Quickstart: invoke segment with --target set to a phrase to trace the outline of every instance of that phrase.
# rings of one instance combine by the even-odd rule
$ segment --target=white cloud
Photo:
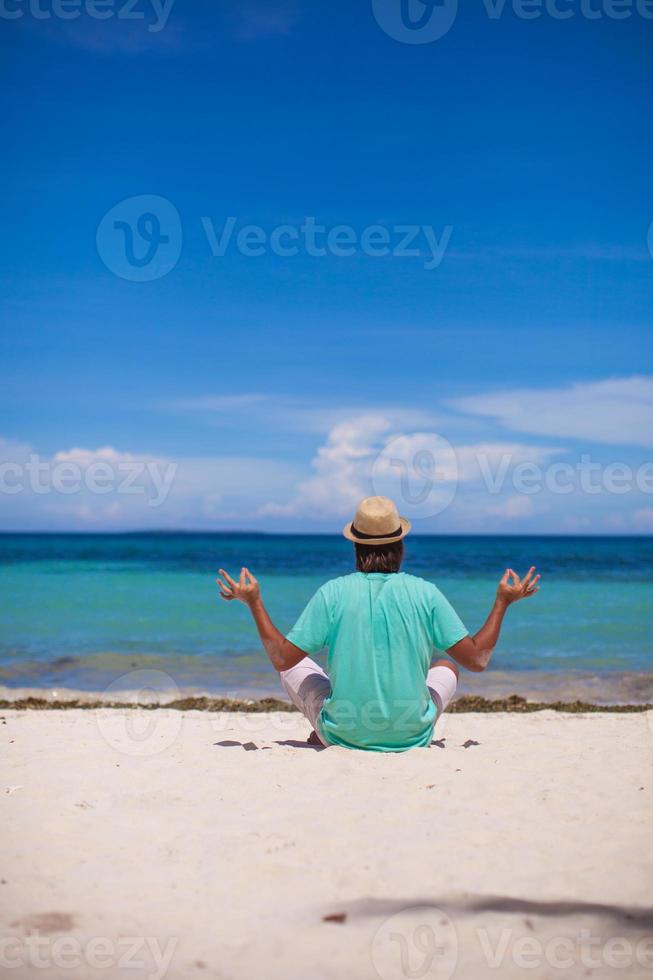
[[[334,426],[312,461],[313,474],[299,485],[294,495],[285,504],[267,503],[260,508],[259,514],[318,519],[349,516],[358,500],[370,494],[382,493],[396,500],[402,513],[411,518],[434,516],[450,505],[458,485],[465,484],[486,488],[489,481],[500,492],[509,470],[520,462],[543,464],[562,450],[514,443],[483,443],[455,446],[433,431],[404,434],[394,431],[396,420],[386,415],[370,413],[357,416]]]
[[[476,532],[510,530],[518,520],[535,531],[650,531],[653,527],[653,509],[644,482],[635,480],[629,493],[606,489],[610,465],[593,462],[588,486],[579,460],[569,454],[569,447],[530,444],[517,438],[473,440],[479,426],[473,414],[497,417],[506,427],[588,439],[595,428],[601,439],[652,445],[653,377],[634,377],[546,390],[524,389],[458,400],[455,406],[471,413],[456,427],[432,412],[402,407],[373,408],[365,412],[316,406],[256,393],[201,397],[182,404],[224,419],[256,414],[256,424],[267,427],[259,436],[263,446],[271,432],[319,432],[313,440],[296,440],[298,446],[316,447],[308,463],[253,456],[165,457],[124,451],[111,445],[64,448],[45,458],[26,443],[0,439],[0,526],[11,529],[260,528],[272,530],[337,530],[362,497],[379,492],[395,498],[402,514],[418,522],[417,529]],[[126,487],[113,484],[106,492],[88,487],[88,474],[115,473],[121,481],[137,469],[139,474]],[[69,467],[83,473],[82,487],[68,491]],[[14,492],[21,473],[25,487]]]
[[[233,456],[177,459],[123,452],[111,446],[96,448],[76,447],[56,452],[50,456],[38,455],[30,446],[0,439],[0,526],[10,529],[29,529],[33,528],[118,530],[144,527],[181,528],[251,526],[261,501],[270,496],[284,498],[305,473],[304,467],[271,459]]]
[[[313,517],[322,517],[347,513],[351,510],[352,504],[369,493],[369,478],[371,462],[377,451],[378,439],[389,429],[390,421],[381,415],[366,414],[336,425],[329,434],[326,443],[319,448],[312,464],[314,475],[300,483],[293,498],[284,505],[267,503],[259,510],[262,515],[283,515],[288,516],[309,515]]]
[[[306,404],[295,404],[289,412],[281,420],[302,431],[327,434],[340,425],[348,425],[354,420],[365,417],[383,418],[396,430],[404,428],[414,429],[421,428],[436,431],[441,427],[444,420],[432,411],[393,405],[373,405],[362,408],[356,405],[333,407],[317,407]]]
[[[487,508],[487,513],[491,515],[505,518],[509,520],[516,520],[531,516],[535,513],[535,508],[532,497],[524,495],[515,495],[510,497],[498,504]]]
[[[552,389],[516,389],[455,399],[450,402],[451,406],[466,413],[493,418],[507,429],[538,435],[587,440],[598,443],[620,445],[653,446],[653,376],[635,376],[572,385],[566,388]]]
[[[110,446],[105,446],[94,450],[77,447],[62,451],[56,452],[52,458],[54,462],[70,462],[85,468],[97,462],[104,462],[117,465],[124,463],[128,463],[144,461],[155,461],[157,457],[147,456],[142,456],[121,452]]]
[[[393,455],[418,473],[418,462],[420,453],[433,459],[438,481],[445,483],[464,483],[477,482],[482,479],[489,487],[502,483],[509,469],[520,463],[544,464],[553,456],[562,454],[567,450],[557,447],[536,446],[513,442],[482,442],[465,445],[449,443],[444,437],[434,432],[419,432],[389,437],[385,442],[391,444]]]

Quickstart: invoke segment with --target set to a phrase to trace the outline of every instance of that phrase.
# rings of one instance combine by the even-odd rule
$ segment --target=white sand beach
[[[395,755],[308,747],[308,725],[298,713],[247,714],[112,709],[35,711],[0,711],[3,766],[0,790],[3,836],[0,884],[2,955],[8,977],[167,977],[171,980],[207,977],[320,980],[324,978],[462,978],[640,977],[653,975],[653,856],[652,851],[653,713],[576,715],[544,711],[531,714],[459,714],[441,718],[433,747]]]

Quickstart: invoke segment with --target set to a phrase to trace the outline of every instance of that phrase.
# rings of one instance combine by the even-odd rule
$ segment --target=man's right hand
[[[505,572],[499,584],[497,591],[497,599],[507,605],[524,598],[534,595],[539,590],[538,583],[540,579],[539,573],[534,578],[535,566],[532,566],[522,580],[515,571],[509,568]]]
[[[496,600],[488,618],[482,628],[473,636],[466,636],[447,651],[456,661],[468,670],[479,672],[486,669],[499,638],[502,622],[509,604],[535,594],[538,590],[539,575],[534,577],[535,568],[533,565],[522,580],[511,568],[506,570],[498,586]]]

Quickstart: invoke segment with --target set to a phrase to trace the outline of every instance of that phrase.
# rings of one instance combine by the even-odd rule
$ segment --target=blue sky
[[[172,3],[164,25],[149,0],[140,0],[127,20],[123,0],[107,1],[110,18],[99,20],[86,0],[67,8],[80,16],[64,21],[46,0],[6,0],[0,37],[8,148],[2,156],[2,460],[1,527],[6,529],[237,528],[327,530],[340,528],[358,495],[386,489],[423,531],[651,533],[653,497],[644,469],[653,458],[652,312],[653,308],[652,158],[653,12],[644,3],[619,6],[631,16],[616,20],[608,0],[558,0],[572,16],[562,21],[547,9],[526,20],[513,3],[465,2],[442,38],[407,44],[391,35],[400,0]],[[559,462],[577,469],[587,457],[601,465],[600,492],[587,492],[575,477],[571,492],[552,492],[544,470]],[[89,490],[83,474],[95,462],[132,469],[143,493]],[[147,257],[148,235],[168,237],[158,254],[173,266],[160,277],[125,258],[129,223],[137,258]],[[407,495],[378,469],[390,446],[406,454]],[[54,467],[66,462],[80,467],[82,488],[68,493],[49,485]],[[175,469],[165,499],[154,505],[148,464]],[[525,493],[513,470],[526,462],[542,470],[543,489]],[[436,470],[445,453],[432,497],[416,505],[424,458]],[[606,488],[603,470],[618,462],[631,470],[627,493]],[[39,493],[25,477],[23,466],[34,456],[49,469]],[[211,248],[231,216],[235,230],[222,255]],[[325,229],[315,250],[302,230],[308,218]],[[277,255],[270,241],[276,230],[297,254]],[[487,480],[507,455],[507,477],[498,489]],[[253,225],[257,246],[238,247],[237,235]],[[144,212],[156,221],[139,237],[135,219]],[[415,17],[426,11],[421,0],[410,0]],[[343,225],[349,255],[334,236]]]

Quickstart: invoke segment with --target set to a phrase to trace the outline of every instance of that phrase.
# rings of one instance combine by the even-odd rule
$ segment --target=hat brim
[[[394,535],[390,537],[382,538],[362,538],[355,535],[352,531],[353,522],[348,522],[343,529],[343,534],[345,538],[355,543],[367,546],[375,546],[395,543],[401,540],[409,533],[412,528],[411,522],[404,517],[400,517],[400,525],[403,532],[399,535]]]

